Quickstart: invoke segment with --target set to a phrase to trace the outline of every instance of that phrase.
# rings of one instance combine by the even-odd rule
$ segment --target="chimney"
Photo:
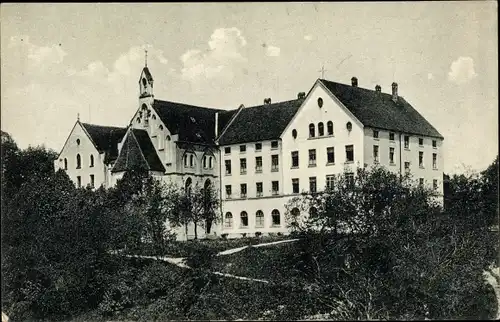
[[[398,98],[398,84],[394,82],[392,84],[392,100],[395,102],[397,102]]]
[[[375,91],[377,92],[381,92],[381,86],[377,84],[375,87]]]
[[[265,100],[264,98],[264,103],[265,105],[270,104],[271,104],[271,98],[266,98]]]
[[[357,87],[358,85],[358,79],[356,77],[352,77],[351,79],[351,83],[353,87]]]
[[[215,138],[217,138],[218,134],[218,112],[216,112],[215,115]]]
[[[299,92],[297,96],[298,99],[302,99],[305,98],[305,92]]]

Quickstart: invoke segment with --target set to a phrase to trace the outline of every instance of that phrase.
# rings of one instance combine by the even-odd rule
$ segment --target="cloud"
[[[304,38],[305,40],[310,41],[313,39],[312,35],[305,35]]]
[[[470,57],[465,57],[461,56],[451,63],[450,70],[448,74],[448,79],[452,82],[458,84],[463,84],[475,78],[477,75],[474,69],[474,60]]]
[[[19,54],[23,57],[26,57],[33,65],[45,67],[52,64],[59,64],[63,62],[65,56],[68,54],[62,49],[60,44],[54,44],[50,46],[39,46],[30,42],[29,36],[12,36],[8,45],[8,48],[20,50]]]
[[[276,57],[280,55],[280,48],[278,47],[269,45],[269,46],[266,47],[266,55],[272,57]]]
[[[202,79],[224,78],[229,80],[234,78],[233,69],[236,65],[247,61],[246,57],[241,53],[241,49],[246,46],[247,42],[239,29],[234,27],[230,28],[217,28],[212,34],[208,42],[208,50],[204,51],[197,49],[191,49],[185,52],[180,58],[184,67],[181,70],[181,77],[186,80],[190,81],[194,81]]]
[[[434,77],[434,75],[432,73],[428,73],[427,76],[428,80],[432,80]]]

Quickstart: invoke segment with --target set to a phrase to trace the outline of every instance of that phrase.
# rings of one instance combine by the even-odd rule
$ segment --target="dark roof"
[[[149,70],[148,67],[144,67],[143,70],[148,81],[153,81],[153,79],[152,75]]]
[[[233,110],[223,111],[219,112],[218,119],[218,135],[220,135],[224,129],[228,124],[233,116],[235,115],[238,110],[239,109],[235,109]]]
[[[81,123],[81,124],[87,132],[94,143],[99,153],[105,153],[105,157],[104,162],[108,163],[114,160],[118,157],[118,143],[121,141],[127,130],[126,128],[109,126],[104,126],[92,124],[85,123]]]
[[[187,141],[195,143],[213,144],[215,137],[215,116],[216,112],[223,112],[223,110],[201,107],[167,101],[155,100],[153,106],[154,109],[162,121],[172,134],[179,134],[179,141]]]
[[[164,172],[165,170],[156,152],[147,132],[144,130],[133,129],[127,134],[118,158],[111,172],[120,172],[135,169],[140,169]]]
[[[304,99],[297,99],[288,101],[281,102],[245,108],[242,109],[233,122],[219,140],[220,145],[226,145],[239,143],[254,142],[274,139],[278,139],[284,130],[298,110]]]
[[[372,90],[329,81],[328,80],[320,79],[329,91],[338,98],[347,109],[366,126],[412,134],[443,138],[441,134],[400,95],[396,103],[392,99],[392,94],[383,93]]]

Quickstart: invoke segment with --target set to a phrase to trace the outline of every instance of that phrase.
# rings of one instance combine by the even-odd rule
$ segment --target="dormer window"
[[[196,119],[194,117],[190,117],[191,122],[196,123]]]

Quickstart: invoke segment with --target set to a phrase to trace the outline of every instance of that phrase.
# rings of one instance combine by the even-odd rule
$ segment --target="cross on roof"
[[[324,64],[321,69],[322,70],[317,71],[319,72],[323,73],[322,74],[321,78],[324,79],[324,75],[325,71],[328,71],[324,68]]]
[[[147,49],[145,49],[145,67],[147,67],[147,53],[148,53]]]

